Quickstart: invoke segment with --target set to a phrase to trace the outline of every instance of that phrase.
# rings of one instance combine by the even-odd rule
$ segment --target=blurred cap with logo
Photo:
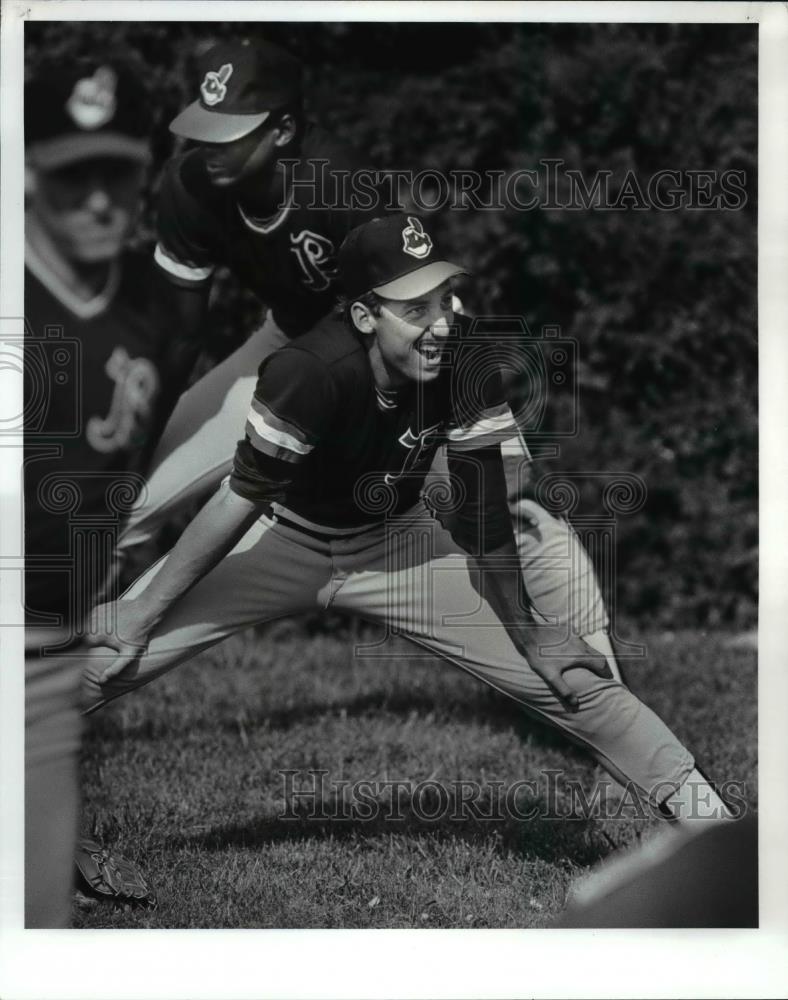
[[[105,157],[127,159],[144,165],[150,162],[149,136],[151,130],[150,99],[143,79],[144,67],[137,68],[123,61],[96,57],[90,61],[42,63],[25,86],[24,111],[26,156],[29,165],[41,170],[54,170],[86,159]]]

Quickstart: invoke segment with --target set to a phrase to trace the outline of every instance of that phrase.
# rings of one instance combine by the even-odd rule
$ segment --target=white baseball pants
[[[662,721],[624,686],[580,668],[569,673],[568,680],[580,693],[580,711],[571,713],[515,649],[503,625],[478,591],[478,569],[421,503],[405,516],[355,534],[318,537],[269,516],[262,516],[227,557],[172,608],[152,634],[147,654],[105,685],[98,683],[102,670],[115,657],[112,651],[96,648],[88,657],[85,675],[86,704],[92,710],[147,683],[236,632],[288,614],[331,608],[377,622],[464,670],[521,703],[530,713],[553,725],[590,751],[618,781],[630,780],[647,794],[667,794],[667,784],[681,785],[693,769],[693,758]],[[137,580],[124,597],[133,598],[143,591],[162,564],[161,560]]]

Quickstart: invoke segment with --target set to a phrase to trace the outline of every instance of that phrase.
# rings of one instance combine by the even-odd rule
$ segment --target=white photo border
[[[781,641],[788,608],[786,585],[788,464],[784,432],[788,425],[788,204],[785,179],[788,160],[788,5],[732,3],[326,3],[198,2],[147,0],[108,3],[91,0],[2,0],[2,140],[0,226],[0,317],[22,317],[23,237],[22,91],[24,22],[30,20],[223,20],[583,21],[757,23],[759,27],[759,184],[760,508],[761,526],[759,652],[760,881],[761,928],[753,931],[553,931],[545,930],[367,931],[265,930],[225,931],[32,931],[22,929],[23,628],[6,628],[2,637],[0,778],[2,782],[2,837],[0,841],[0,995],[6,1000],[29,998],[194,998],[547,997],[782,997],[788,988],[787,858],[785,847],[788,684]],[[0,495],[3,507],[0,553],[21,553],[21,539],[9,528],[21,524],[19,452],[0,448]],[[21,572],[0,574],[3,622],[20,606]],[[0,406],[21,404],[21,379],[0,371]]]

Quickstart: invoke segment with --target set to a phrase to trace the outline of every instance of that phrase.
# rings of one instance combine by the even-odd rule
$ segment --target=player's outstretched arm
[[[99,606],[93,610],[93,629],[87,645],[115,649],[119,655],[102,673],[101,684],[116,676],[145,651],[152,631],[171,607],[227,555],[261,514],[264,504],[241,497],[224,484],[202,509],[186,529],[154,578],[138,597]]]
[[[464,498],[453,520],[453,534],[457,542],[478,560],[481,572],[482,592],[502,622],[516,648],[559,698],[565,701],[574,712],[579,708],[579,698],[564,676],[567,670],[585,668],[602,677],[613,678],[607,662],[579,638],[567,636],[562,629],[534,622],[520,566],[519,558],[507,502],[506,483],[499,445],[456,454],[449,451],[449,470]],[[549,646],[549,656],[540,651]]]
[[[200,351],[208,320],[210,285],[198,284],[193,287],[172,283],[160,270],[154,273],[153,291],[162,322],[166,323],[169,335],[166,346],[166,356],[173,364],[172,370],[177,371],[176,363],[182,366],[184,374],[190,371]]]

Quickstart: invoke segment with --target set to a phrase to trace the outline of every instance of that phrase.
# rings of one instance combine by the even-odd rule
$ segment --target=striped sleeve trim
[[[455,450],[471,450],[499,443],[513,436],[518,434],[517,425],[508,403],[503,403],[497,406],[485,410],[473,424],[468,426],[449,428],[447,435],[448,445]]]
[[[253,447],[265,454],[288,462],[300,462],[313,451],[314,444],[309,442],[306,436],[301,430],[278,417],[258,400],[254,398],[247,417],[246,432]]]
[[[154,251],[154,259],[157,265],[170,275],[181,280],[196,282],[204,281],[211,277],[215,269],[213,265],[201,267],[185,264],[170,256],[160,243],[157,244]]]
[[[300,446],[308,447],[310,451],[315,442],[309,435],[295,424],[280,417],[257,397],[253,397],[251,405],[250,414],[255,414],[264,422],[267,427],[290,437]]]

